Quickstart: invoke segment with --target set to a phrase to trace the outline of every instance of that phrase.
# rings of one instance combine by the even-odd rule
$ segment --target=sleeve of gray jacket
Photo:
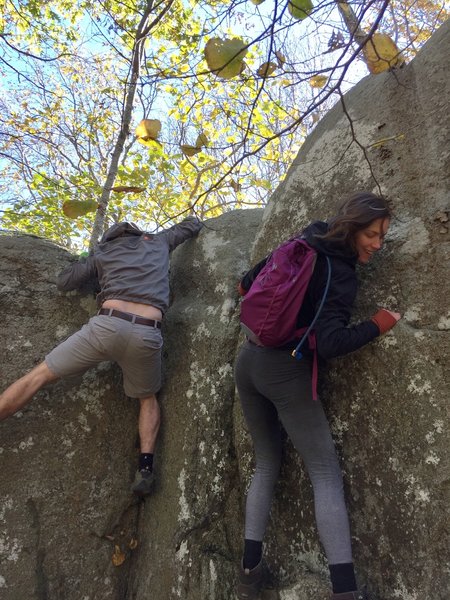
[[[61,291],[71,291],[80,287],[97,276],[96,271],[95,264],[93,256],[89,256],[73,263],[61,271],[57,278],[57,288]]]
[[[195,237],[203,227],[203,223],[196,217],[191,216],[186,218],[181,222],[164,231],[166,237],[171,251],[186,240]]]

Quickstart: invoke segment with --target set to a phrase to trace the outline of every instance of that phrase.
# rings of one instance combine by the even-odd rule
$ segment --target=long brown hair
[[[356,232],[367,227],[376,219],[390,219],[393,214],[386,200],[381,197],[369,192],[358,192],[351,195],[341,206],[337,214],[328,221],[329,229],[327,233],[319,237],[330,241],[349,246],[354,250],[354,240]]]

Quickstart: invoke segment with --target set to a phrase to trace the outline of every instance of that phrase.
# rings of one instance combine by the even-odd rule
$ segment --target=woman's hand
[[[394,327],[401,317],[401,313],[391,311],[384,308],[380,308],[371,318],[371,319],[378,327],[381,335],[382,335]]]

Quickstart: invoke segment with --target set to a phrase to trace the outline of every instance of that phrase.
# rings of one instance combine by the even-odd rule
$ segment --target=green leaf
[[[306,18],[310,14],[313,9],[313,4],[311,0],[289,0],[288,5],[288,10],[292,17],[297,20],[302,20]]]
[[[267,77],[273,74],[273,73],[277,68],[277,64],[276,64],[272,62],[264,62],[258,69],[256,74],[260,77]]]
[[[201,148],[208,145],[209,141],[207,137],[204,133],[201,133],[197,138],[195,146],[197,148]]]
[[[111,188],[111,191],[119,193],[140,193],[145,191],[146,189],[145,187],[131,186],[115,186]]]
[[[220,78],[225,79],[231,79],[241,74],[245,67],[244,58],[247,52],[246,45],[241,38],[228,39],[223,40],[219,38],[212,38],[207,43],[204,50],[205,58],[209,69]]]
[[[66,217],[73,219],[83,216],[87,214],[96,210],[99,204],[94,200],[85,200],[81,201],[73,200],[68,200],[63,203],[62,210]]]
[[[184,154],[189,157],[193,156],[201,151],[201,147],[188,145],[180,145],[180,147],[183,153]]]
[[[310,86],[314,88],[323,88],[326,84],[328,80],[328,77],[324,75],[318,75],[320,74],[313,76],[309,81]]]

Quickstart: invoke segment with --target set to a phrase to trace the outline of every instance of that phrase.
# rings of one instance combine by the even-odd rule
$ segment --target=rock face
[[[391,200],[396,214],[384,250],[363,271],[354,319],[368,317],[378,305],[400,311],[405,317],[393,331],[356,353],[333,361],[320,390],[343,462],[358,574],[378,600],[447,600],[450,593],[445,565],[448,554],[448,367],[450,314],[448,310],[449,235],[448,231],[450,152],[448,120],[449,22],[430,41],[412,63],[400,71],[365,78],[323,120],[304,144],[287,177],[265,211],[237,211],[209,221],[197,240],[187,242],[173,253],[171,276],[172,303],[164,321],[165,383],[161,396],[163,424],[156,457],[157,488],[146,502],[135,502],[127,491],[136,462],[136,404],[123,396],[118,368],[105,363],[84,375],[44,389],[22,413],[0,424],[0,597],[5,600],[169,600],[232,600],[235,568],[241,552],[244,493],[252,471],[251,448],[235,394],[232,367],[240,340],[236,283],[242,273],[272,247],[313,220],[331,215],[345,193],[359,190],[381,191]],[[65,251],[44,240],[25,236],[0,237],[1,271],[0,308],[4,318],[0,333],[3,352],[0,384],[3,388],[41,360],[50,348],[81,325],[94,310],[92,293],[61,295],[54,290],[55,275],[70,258]],[[326,564],[315,532],[310,485],[288,440],[265,546],[269,577],[263,600],[327,599]]]
[[[166,383],[161,398],[163,422],[156,464],[158,482],[154,496],[144,503],[134,500],[128,490],[136,466],[137,403],[123,396],[120,370],[107,362],[79,377],[43,389],[23,412],[0,424],[0,597],[4,600],[30,599],[99,600],[149,597],[149,589],[159,598],[198,598],[201,592],[211,598],[229,598],[241,529],[240,493],[234,443],[233,420],[234,387],[232,369],[239,332],[236,283],[248,266],[250,245],[261,222],[262,210],[232,212],[208,223],[198,240],[186,242],[174,252],[172,264],[172,305],[164,323]],[[28,236],[0,237],[1,278],[0,309],[5,317],[1,332],[1,345],[6,350],[0,373],[2,389],[40,362],[51,348],[81,326],[96,309],[92,292],[59,294],[54,286],[56,275],[70,259],[69,253],[45,240]],[[232,535],[223,515],[232,514]],[[221,584],[225,571],[229,585]]]
[[[106,362],[85,374],[44,389],[24,411],[0,424],[0,598],[7,600],[57,598],[93,598],[92,589],[96,589],[95,599],[115,598],[125,587],[127,564],[122,573],[110,563],[114,545],[105,537],[115,535],[119,523],[130,537],[135,536],[136,514],[131,516],[128,486],[133,468],[134,445],[136,437],[136,408],[123,396],[119,373]],[[1,272],[0,310],[3,317],[0,336],[4,356],[0,366],[2,389],[40,362],[51,348],[78,328],[96,308],[92,294],[63,296],[56,292],[55,276],[67,262],[69,253],[44,240],[28,236],[0,237]]]
[[[358,352],[332,362],[331,370],[322,394],[343,459],[354,538],[355,559],[361,576],[382,600],[426,598],[442,599],[450,597],[448,574],[440,565],[449,548],[445,522],[449,502],[448,435],[444,432],[448,422],[449,291],[449,243],[450,135],[448,113],[449,83],[448,79],[450,26],[448,21],[409,66],[396,73],[367,78],[344,97],[344,110],[340,104],[327,115],[304,144],[286,178],[267,206],[253,251],[253,263],[267,253],[268,249],[315,218],[330,216],[345,194],[358,190],[380,191],[391,200],[395,214],[384,250],[361,273],[362,283],[354,318],[367,318],[379,305],[401,312],[405,317],[392,332]],[[286,472],[292,474],[281,482],[273,520],[277,525],[269,536],[271,569],[287,585],[297,579],[295,558],[313,565],[323,561],[312,529],[308,485],[296,466],[296,459],[289,451]]]
[[[167,341],[165,348],[166,382],[161,395],[162,418],[163,426],[157,459],[158,490],[143,506],[140,524],[141,551],[134,566],[129,598],[148,599],[154,592],[157,597],[195,600],[201,597],[226,600],[232,597],[231,586],[234,579],[234,563],[240,539],[242,497],[240,493],[234,442],[233,406],[234,402],[233,364],[239,332],[236,285],[242,272],[248,268],[250,241],[254,238],[262,217],[262,210],[230,212],[215,220],[209,221],[196,242],[185,244],[175,250],[171,265],[172,302],[165,318],[164,335]]]

